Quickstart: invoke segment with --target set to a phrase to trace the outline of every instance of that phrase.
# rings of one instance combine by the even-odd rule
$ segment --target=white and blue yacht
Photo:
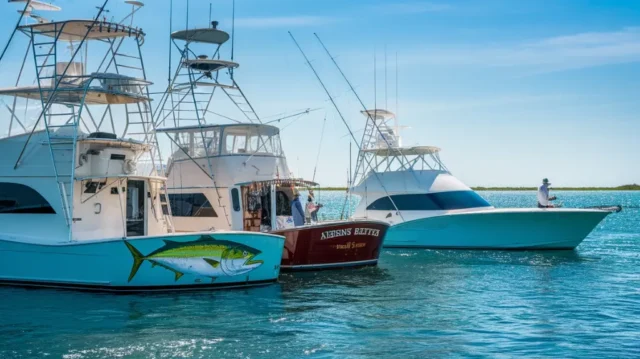
[[[361,198],[352,217],[386,221],[392,225],[384,242],[384,247],[409,247],[475,249],[572,249],[579,245],[589,234],[610,212],[596,209],[556,208],[495,208],[478,194],[451,174],[439,157],[440,148],[430,146],[402,147],[395,114],[385,110],[362,111],[368,118],[355,175],[356,184],[351,191]]]
[[[27,46],[25,60],[14,72],[10,60],[2,64],[6,74],[16,74],[17,78],[7,79],[15,86],[0,89],[0,97],[4,103],[2,117],[6,132],[0,141],[0,284],[111,291],[138,291],[183,290],[260,285],[277,281],[284,242],[283,236],[251,232],[211,231],[175,234],[163,169],[152,120],[149,93],[141,53],[145,34],[141,29],[101,19],[106,8],[102,7],[95,19],[52,22],[41,21],[17,26],[8,43],[19,43],[19,35]],[[36,1],[27,1],[21,16],[31,16],[30,7]],[[125,18],[131,19],[142,3],[134,2],[134,11]]]

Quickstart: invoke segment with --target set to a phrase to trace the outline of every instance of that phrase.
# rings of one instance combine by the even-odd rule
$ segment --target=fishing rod
[[[282,117],[266,122],[262,123],[265,124],[269,124],[274,122],[278,122],[282,120],[294,117],[301,115],[308,114],[311,112],[313,112],[321,109],[322,108],[317,108],[313,109],[307,108],[306,110],[290,115],[289,115]]]
[[[356,91],[353,85],[348,79],[327,48],[317,34],[318,33],[314,33],[314,35],[343,78],[348,85],[352,92],[355,96],[365,112],[367,109],[364,103]],[[371,115],[372,114],[367,113],[368,117],[368,120],[371,120],[375,128],[381,136],[381,137],[385,142],[388,148],[392,147],[388,140],[386,135],[382,132],[375,120]],[[405,155],[398,149],[403,161],[409,162]],[[360,165],[361,164],[357,163],[355,171],[357,173]],[[363,142],[366,135],[366,131],[363,135]],[[356,178],[353,179],[356,180]]]
[[[360,145],[354,135],[351,131],[350,127],[330,93],[326,87],[324,83],[315,69],[300,46],[291,32],[289,30],[289,34],[296,46],[299,50],[304,58],[307,64],[311,69],[315,76],[330,100],[343,123],[346,126],[350,133],[352,139],[360,148]],[[386,189],[386,188],[383,182],[375,171],[373,171],[374,176],[375,176],[384,192],[389,197],[390,201],[403,221],[404,221],[404,218]],[[370,160],[365,158],[365,160],[370,167],[371,165]]]
[[[315,182],[316,173],[318,165],[321,148],[323,139],[326,122],[326,114],[323,121],[323,122],[319,144],[314,170],[312,180],[312,182]]]
[[[336,61],[320,38],[316,32],[314,35],[345,81],[355,96],[370,120],[376,130],[387,146],[387,148],[392,148],[391,144],[384,133],[382,131],[375,120],[377,107],[374,109],[374,117],[368,112],[366,107],[352,84],[346,76]],[[402,152],[399,148],[395,148],[402,158],[400,159],[406,163],[411,163]],[[360,160],[356,163],[355,174],[353,178],[354,183],[357,179],[356,176],[362,164]],[[396,206],[392,198],[388,196],[394,207],[404,221],[399,210]],[[419,185],[420,181],[416,176],[414,172],[412,171],[415,180]],[[362,141],[363,143],[368,132],[364,131]],[[385,67],[386,65],[386,46],[385,48]],[[386,68],[385,70],[385,88],[386,86]],[[370,161],[366,163],[372,168]],[[376,73],[374,64],[374,78]],[[362,159],[366,159],[366,156],[362,155]],[[374,88],[377,84],[374,79]],[[377,101],[377,95],[373,97]],[[362,147],[359,145],[360,151],[362,151]],[[385,89],[385,98],[386,96],[386,87]],[[372,173],[376,173],[375,169]],[[375,56],[374,61],[375,63]],[[344,205],[343,210],[344,212]]]

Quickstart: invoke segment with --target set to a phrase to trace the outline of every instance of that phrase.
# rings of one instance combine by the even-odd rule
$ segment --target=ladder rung
[[[49,53],[45,54],[36,54],[35,57],[51,56],[53,55],[52,53]]]
[[[129,58],[138,59],[138,60],[141,58],[130,55],[118,53],[113,54],[116,56],[120,56]]]
[[[122,67],[132,69],[138,70],[142,71],[144,69],[140,68],[126,65],[122,65],[116,64],[117,67]]]
[[[53,42],[48,42],[38,43],[34,43],[34,46],[37,46],[52,45],[56,43],[55,41]]]
[[[62,125],[49,125],[46,127],[51,128],[59,128],[72,127],[76,127],[75,124],[66,124]]]
[[[57,65],[53,64],[49,64],[47,65],[37,65],[36,67],[40,69],[41,68],[49,67],[53,67]]]

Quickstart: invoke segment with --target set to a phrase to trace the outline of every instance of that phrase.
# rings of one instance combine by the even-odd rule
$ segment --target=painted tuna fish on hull
[[[151,263],[152,267],[159,266],[174,272],[176,281],[186,273],[210,277],[214,279],[222,276],[233,276],[247,273],[263,264],[263,261],[253,259],[262,252],[242,244],[224,240],[217,240],[210,236],[204,235],[197,240],[189,242],[180,242],[165,240],[164,246],[145,256],[127,241],[124,242],[131,253],[134,261],[128,281],[132,280],[145,260]]]

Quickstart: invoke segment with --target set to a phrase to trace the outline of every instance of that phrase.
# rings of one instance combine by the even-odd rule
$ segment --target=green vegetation
[[[567,191],[640,191],[640,184],[629,184],[615,187],[552,187],[551,186],[552,190]],[[537,190],[537,187],[472,187],[473,190],[480,191],[533,191]],[[321,187],[317,190],[336,191],[346,191],[346,187]]]
[[[640,185],[636,184],[630,184],[614,187],[551,187],[552,190],[569,191],[636,191],[640,190]],[[537,190],[537,187],[473,187],[474,190],[479,191],[533,191]]]

